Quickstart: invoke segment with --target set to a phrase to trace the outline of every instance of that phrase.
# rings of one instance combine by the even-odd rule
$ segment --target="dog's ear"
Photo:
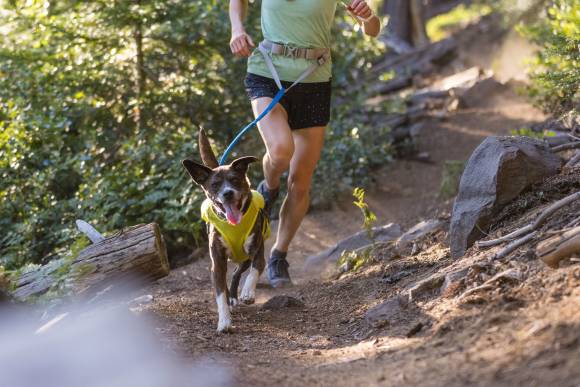
[[[182,161],[182,164],[189,174],[196,184],[202,185],[207,181],[211,175],[213,171],[208,167],[188,159]]]
[[[199,149],[202,160],[204,164],[208,167],[212,169],[217,168],[219,164],[215,155],[214,154],[207,136],[204,129],[200,129],[198,139]]]
[[[258,158],[257,158],[253,156],[244,156],[246,157],[242,157],[235,160],[231,163],[231,168],[236,171],[244,174],[247,172],[249,164],[258,161]]]

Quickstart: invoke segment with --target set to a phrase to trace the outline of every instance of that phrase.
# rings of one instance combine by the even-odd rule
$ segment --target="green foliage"
[[[449,12],[444,14],[438,15],[428,21],[426,26],[427,34],[432,41],[439,41],[446,38],[459,29],[464,27],[469,24],[475,22],[483,16],[490,14],[492,10],[491,6],[486,4],[479,4],[475,3],[469,5],[461,4]]]
[[[246,69],[245,61],[232,58],[228,45],[230,34],[226,2],[217,0],[192,0],[178,1],[144,0],[112,2],[102,0],[28,1],[2,1],[0,48],[0,228],[0,264],[10,271],[29,263],[43,263],[66,256],[77,236],[73,220],[83,218],[105,233],[138,223],[155,222],[160,224],[171,252],[186,249],[199,242],[203,230],[199,218],[199,206],[203,198],[201,190],[193,186],[179,163],[183,158],[197,154],[196,135],[199,127],[205,127],[218,151],[222,151],[238,130],[252,117],[242,80]],[[364,88],[352,93],[344,86],[358,83],[358,72],[368,68],[381,52],[377,44],[362,36],[345,13],[341,13],[335,36],[334,51],[335,99],[340,102],[333,107],[333,125],[327,130],[327,142],[316,178],[314,192],[325,198],[364,180],[369,168],[388,159],[389,145],[375,140],[389,128],[376,129],[365,123],[366,114],[354,109],[364,101]],[[263,147],[256,132],[252,132],[232,156],[263,153]],[[259,7],[251,5],[247,25],[249,33],[259,41]],[[260,173],[256,167],[252,169],[255,179]]]
[[[522,127],[522,128],[511,130],[511,135],[514,136],[521,136],[530,137],[538,139],[543,139],[547,137],[553,137],[557,134],[554,132],[549,130],[537,131],[527,127]]]
[[[462,160],[446,160],[444,163],[441,182],[439,192],[440,197],[446,199],[450,199],[458,194],[460,180],[462,175],[465,168],[466,162]]]
[[[371,261],[373,257],[371,253],[371,249],[370,248],[361,252],[355,251],[344,251],[338,261],[337,265],[341,272],[356,271],[358,270],[366,264]]]
[[[365,190],[359,187],[355,187],[353,191],[353,196],[356,200],[352,203],[360,209],[363,217],[363,227],[369,239],[374,242],[374,233],[373,226],[377,219],[376,215],[369,207],[365,200]]]
[[[580,91],[580,0],[557,0],[552,2],[545,16],[531,26],[520,26],[520,30],[541,48],[534,61],[531,77],[533,83],[530,92],[535,101],[548,112],[554,115],[560,115],[574,110],[576,115],[579,109]]]

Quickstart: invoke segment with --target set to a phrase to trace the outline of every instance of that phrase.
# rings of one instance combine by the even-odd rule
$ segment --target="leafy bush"
[[[531,94],[535,101],[548,112],[557,116],[574,110],[577,115],[580,108],[580,0],[555,0],[547,10],[546,16],[533,25],[520,27],[524,34],[529,37],[541,47],[535,59],[531,77],[532,81]]]
[[[492,10],[491,6],[486,4],[480,4],[477,3],[468,5],[461,4],[449,12],[436,16],[428,21],[426,27],[429,38],[433,41],[438,41],[446,38],[454,32],[479,19],[483,16],[490,14]]]
[[[44,263],[66,255],[76,236],[74,220],[80,217],[92,223],[103,233],[138,223],[158,221],[172,251],[188,250],[203,235],[198,210],[203,194],[190,183],[180,164],[181,159],[197,152],[196,137],[199,126],[207,129],[217,151],[222,151],[241,126],[252,118],[241,80],[245,73],[245,60],[233,60],[228,45],[227,2],[216,0],[194,0],[176,1],[146,0],[120,2],[67,0],[58,2],[13,0],[5,3],[0,18],[3,28],[0,43],[0,263],[10,271],[27,263]],[[335,32],[335,97],[343,102],[333,107],[333,125],[328,129],[327,143],[317,176],[317,191],[323,198],[364,179],[365,172],[374,162],[379,163],[388,158],[388,145],[376,141],[374,128],[362,123],[364,114],[355,112],[365,90],[350,92],[343,86],[356,83],[358,70],[367,68],[380,52],[377,46],[354,29],[348,16],[344,15]],[[238,154],[263,154],[263,145],[254,131],[237,150]],[[259,10],[253,5],[247,24],[251,35],[258,38]],[[253,168],[255,179],[261,173]]]

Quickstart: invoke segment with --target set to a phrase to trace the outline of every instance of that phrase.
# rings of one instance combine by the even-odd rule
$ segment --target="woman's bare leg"
[[[289,126],[287,113],[281,105],[277,105],[258,125],[262,137],[266,147],[266,153],[263,159],[263,165],[266,187],[269,191],[278,190],[280,183],[280,178],[285,171],[289,169],[288,184],[288,193],[282,205],[276,240],[268,261],[268,277],[272,286],[277,287],[291,285],[286,258],[286,252],[308,209],[310,196],[310,189],[312,176],[320,155],[324,140],[325,127],[316,127],[292,131]],[[271,103],[272,98],[258,98],[251,103],[256,117]]]
[[[266,184],[268,189],[273,190],[277,189],[280,184],[280,178],[285,171],[289,169],[290,161],[294,153],[294,141],[291,130],[288,124],[288,117],[284,108],[278,103],[269,114],[268,114],[257,124],[266,147],[266,153],[263,159],[263,167]],[[255,117],[262,113],[273,99],[265,97],[256,99],[251,102]]]
[[[324,141],[325,127],[314,127],[310,128],[292,131],[294,142],[294,154],[291,160],[290,164],[288,180],[288,193],[284,201],[280,211],[280,218],[277,236],[274,248],[279,251],[287,252],[290,244],[304,217],[309,207],[311,182],[315,168],[319,160]]]

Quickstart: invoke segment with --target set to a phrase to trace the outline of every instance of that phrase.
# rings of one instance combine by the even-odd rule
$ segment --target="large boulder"
[[[556,174],[561,165],[561,159],[550,151],[549,147],[542,141],[526,137],[489,137],[482,142],[469,159],[467,165],[460,182],[459,192],[454,205],[450,228],[450,235],[451,253],[454,258],[458,258],[464,255],[465,251],[477,240],[483,236],[483,231],[487,229],[492,218],[502,208],[527,188],[549,176]]]

